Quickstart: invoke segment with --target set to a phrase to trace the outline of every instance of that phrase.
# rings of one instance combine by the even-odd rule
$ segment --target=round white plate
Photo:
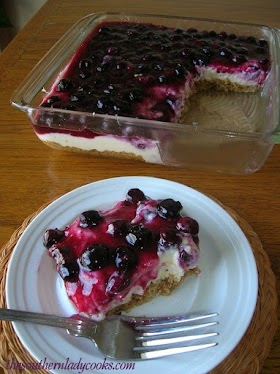
[[[209,349],[148,361],[135,361],[133,373],[158,372],[162,374],[172,374],[179,373],[200,374],[207,373],[221,362],[232,351],[244,334],[251,320],[256,305],[258,285],[257,273],[255,261],[250,245],[241,229],[225,210],[212,200],[196,190],[174,182],[150,177],[119,177],[89,184],[74,190],[55,201],[42,211],[29,225],[21,236],[13,252],[8,269],[6,285],[6,297],[9,308],[62,315],[71,315],[76,311],[68,300],[61,280],[57,274],[52,261],[42,243],[43,232],[49,228],[63,228],[84,210],[92,209],[107,209],[119,200],[123,200],[129,188],[141,188],[145,194],[152,198],[165,198],[170,197],[181,201],[184,208],[183,212],[195,218],[200,223],[201,275],[188,277],[171,296],[159,297],[140,307],[134,309],[130,314],[139,315],[172,315],[204,311],[219,312],[218,345]],[[110,369],[129,370],[128,363],[105,359],[90,340],[70,336],[62,329],[19,322],[13,322],[14,328],[22,343],[34,358],[52,372],[64,372],[75,373],[79,371],[105,373]]]

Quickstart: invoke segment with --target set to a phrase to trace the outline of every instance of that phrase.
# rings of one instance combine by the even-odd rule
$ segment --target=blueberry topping
[[[161,121],[173,122],[177,117],[174,111],[178,104],[175,99],[171,111],[170,106],[166,105],[165,98],[157,93],[163,91],[164,85],[171,84],[165,89],[173,92],[182,87],[189,72],[194,78],[200,76],[200,66],[206,66],[210,63],[217,64],[221,63],[234,68],[250,60],[257,60],[260,67],[266,71],[269,67],[269,55],[268,42],[263,39],[258,40],[254,37],[238,36],[221,31],[198,30],[192,27],[186,30],[148,24],[125,24],[111,22],[94,30],[86,45],[75,56],[68,71],[68,76],[60,80],[56,87],[57,92],[64,92],[68,95],[55,96],[45,100],[40,106],[92,112],[113,115],[139,117],[143,112],[141,103],[149,102],[155,94],[154,104],[149,107],[146,119],[153,119]],[[58,100],[66,101],[61,104],[55,105]],[[86,95],[78,96],[79,91]],[[76,108],[70,103],[77,103]]]
[[[163,247],[165,248],[171,246],[169,245],[174,245],[179,243],[181,240],[179,236],[177,235],[178,233],[176,229],[170,228],[169,229],[161,230],[160,233],[159,244]]]
[[[193,257],[187,253],[184,249],[181,249],[179,252],[179,261],[184,264],[187,264],[190,260]]]
[[[242,55],[237,55],[233,57],[232,60],[234,62],[239,64],[242,63],[246,62],[247,60],[246,56]]]
[[[55,102],[59,102],[60,100],[59,96],[54,95],[50,97],[47,101],[47,103],[51,104],[51,105],[55,103]]]
[[[60,106],[61,108],[61,109],[74,111],[77,110],[76,106],[66,103]]]
[[[108,227],[107,232],[115,237],[121,237],[126,235],[127,229],[127,225],[126,221],[121,219],[117,219],[109,224]]]
[[[53,245],[61,241],[65,238],[65,233],[62,231],[58,229],[48,229],[44,234],[43,241],[43,245],[48,249]]]
[[[135,247],[135,248],[142,249],[146,248],[149,244],[151,244],[153,238],[152,233],[149,229],[144,226],[140,225],[136,225],[128,228],[126,237],[126,241],[131,245]]]
[[[92,74],[91,72],[87,71],[81,71],[79,74],[80,78],[85,79],[89,78]]]
[[[197,33],[198,31],[198,30],[194,28],[190,28],[186,31],[189,33],[194,34],[192,33]]]
[[[80,219],[79,226],[83,228],[91,227],[95,227],[96,226],[102,221],[102,217],[100,215],[98,211],[94,210],[89,210],[91,211],[87,211],[83,212],[80,216]]]
[[[136,204],[142,201],[145,201],[146,199],[146,197],[144,193],[140,189],[136,188],[132,189],[130,189],[127,193],[126,197],[126,201],[130,202],[128,203]]]
[[[162,200],[158,205],[158,215],[163,218],[172,218],[177,217],[179,216],[179,212],[182,210],[182,206],[180,202],[174,200],[170,198],[168,199]]]
[[[218,35],[218,37],[222,39],[226,39],[227,37],[227,33],[225,32],[220,32]]]
[[[115,256],[115,264],[118,269],[122,271],[134,269],[137,264],[138,260],[138,258],[133,248],[127,247],[128,246],[125,246],[117,248]]]
[[[122,98],[125,100],[132,102],[140,102],[144,97],[143,91],[139,89],[135,88],[128,91],[126,91],[122,94]]]
[[[52,256],[56,263],[57,270],[59,274],[64,281],[71,282],[75,282],[78,280],[79,268],[78,264],[76,260],[73,256],[70,249],[68,247],[62,246],[58,248],[56,247],[50,249],[50,255]]]
[[[68,79],[64,78],[66,79],[61,79],[58,84],[57,89],[57,91],[68,91],[72,89],[73,87],[73,86],[72,82]]]
[[[226,48],[222,48],[219,52],[219,55],[228,59],[232,58],[233,56],[231,51],[230,50]]]
[[[180,77],[184,77],[186,75],[186,71],[184,67],[180,65],[177,65],[174,70],[176,76]]]
[[[180,217],[177,222],[177,226],[176,224],[177,229],[185,233],[189,233],[192,235],[197,235],[199,231],[199,226],[197,221],[189,217]]]
[[[263,58],[261,59],[260,60],[260,64],[265,65],[269,63],[269,62],[268,58]]]
[[[262,39],[261,39],[257,41],[257,44],[261,46],[262,47],[267,47],[268,46],[268,42],[266,40]]]
[[[209,34],[210,37],[213,38],[217,36],[217,33],[214,31],[210,31]]]
[[[167,77],[164,75],[160,75],[158,78],[159,83],[166,83],[167,81]]]
[[[77,92],[77,93],[71,95],[70,100],[72,102],[78,102],[83,101],[86,97],[85,93],[81,92]]]
[[[58,272],[62,279],[67,282],[76,282],[78,279],[79,271],[79,267],[76,260],[74,260],[66,259],[64,263],[58,266]]]
[[[85,249],[79,259],[82,267],[86,270],[91,271],[95,271],[103,268],[108,265],[110,261],[109,260],[110,251],[108,247],[104,245],[100,244],[93,244]]]
[[[112,295],[120,293],[126,289],[129,285],[131,281],[131,275],[130,273],[122,272],[115,271],[110,277],[107,282],[106,289],[106,293],[110,295]]]
[[[91,67],[92,65],[92,61],[88,59],[84,59],[80,60],[79,64],[79,68],[82,69],[87,69]]]

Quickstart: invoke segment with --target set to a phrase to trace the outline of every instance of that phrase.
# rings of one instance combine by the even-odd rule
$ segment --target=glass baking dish
[[[14,93],[11,99],[12,105],[25,112],[31,121],[34,131],[43,142],[53,147],[103,156],[126,157],[151,163],[157,163],[170,166],[193,168],[198,170],[222,172],[232,174],[250,174],[260,169],[268,157],[275,143],[280,143],[279,126],[279,58],[280,34],[278,29],[264,26],[201,19],[135,14],[98,13],[88,15],[75,24],[51,49],[34,68],[26,79]],[[159,25],[186,30],[190,28],[254,37],[268,41],[272,64],[270,72],[263,87],[256,93],[236,93],[204,91],[194,95],[195,99],[191,98],[188,111],[182,123],[174,123],[85,112],[39,106],[44,97],[50,90],[58,76],[65,68],[83,41],[97,25],[108,21],[141,23]],[[56,135],[60,140],[56,142]]]

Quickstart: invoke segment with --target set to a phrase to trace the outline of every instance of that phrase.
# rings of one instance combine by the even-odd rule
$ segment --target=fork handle
[[[72,330],[76,330],[80,326],[82,322],[82,318],[56,316],[54,315],[40,313],[10,309],[0,308],[0,320],[17,321],[22,321],[51,326]],[[93,325],[95,323],[92,321]]]

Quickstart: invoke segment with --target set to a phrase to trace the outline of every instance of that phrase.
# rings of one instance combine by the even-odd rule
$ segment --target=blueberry
[[[178,77],[182,77],[182,78],[186,75],[186,71],[184,67],[180,65],[177,65],[174,70],[176,76]]]
[[[239,47],[241,48],[237,48],[236,51],[238,54],[242,54],[247,55],[248,53],[248,49],[244,47]]]
[[[183,264],[187,264],[192,257],[192,256],[187,253],[184,249],[181,249],[179,252],[179,261]]]
[[[89,59],[83,59],[79,61],[79,68],[82,69],[87,69],[91,67],[92,65],[92,61]]]
[[[159,242],[161,246],[166,247],[171,246],[169,245],[174,245],[179,243],[181,239],[180,238],[177,234],[178,234],[178,230],[172,228],[168,228],[160,231],[160,235]]]
[[[95,227],[96,226],[102,221],[102,217],[100,215],[98,211],[94,210],[89,210],[91,211],[86,211],[81,214],[80,217],[80,221],[79,226],[83,228],[91,227]]]
[[[77,93],[72,94],[70,98],[70,101],[73,102],[79,102],[84,100],[86,96],[85,93],[81,92],[77,92]]]
[[[133,89],[126,91],[122,94],[122,98],[125,100],[132,102],[139,102],[143,100],[144,96],[143,91],[139,89],[135,88],[136,89]]]
[[[126,237],[126,241],[131,245],[139,249],[143,249],[148,246],[151,242],[153,238],[152,237],[152,233],[149,229],[142,225],[136,225],[128,228]]]
[[[50,108],[51,106],[51,104],[47,102],[42,103],[40,106],[42,107],[46,107]]]
[[[134,269],[137,264],[138,260],[138,258],[133,248],[128,247],[126,246],[122,246],[124,247],[119,247],[116,249],[115,256],[115,264],[118,269],[122,271]]]
[[[65,238],[65,233],[62,231],[58,229],[49,229],[44,233],[43,240],[43,245],[48,249],[53,245],[61,241]]]
[[[266,49],[262,47],[258,47],[255,49],[255,53],[256,52],[260,54],[265,54],[266,53]]]
[[[181,212],[182,207],[181,203],[170,198],[168,199],[162,200],[158,205],[158,215],[163,218],[171,218],[178,217],[179,215],[180,210]]]
[[[261,63],[259,64],[265,65],[269,62],[268,58],[263,58],[262,59],[261,58],[259,62]]]
[[[199,231],[199,227],[198,222],[190,217],[183,217],[179,218],[176,225],[177,229],[185,233],[189,233],[192,235],[197,235]]]
[[[200,53],[196,53],[193,58],[192,60],[194,64],[195,65],[202,66],[207,64],[208,58],[205,54]]]
[[[194,34],[192,33],[197,33],[198,31],[198,30],[194,28],[190,28],[186,31],[189,33]]]
[[[160,75],[158,78],[159,83],[162,83],[163,84],[167,82],[167,77],[164,75]]]
[[[60,265],[64,263],[65,261],[65,259],[73,259],[70,248],[66,246],[62,245],[61,244],[58,248],[57,246],[51,247],[49,249],[49,253],[51,256],[55,261],[57,265]]]
[[[57,269],[59,274],[64,281],[69,282],[74,282],[78,281],[79,269],[79,267],[76,260],[72,259],[74,260],[67,259],[63,264],[59,265]]]
[[[209,34],[210,37],[213,38],[217,36],[217,33],[214,31],[210,31]]]
[[[77,91],[80,93],[89,94],[91,93],[92,89],[88,84],[83,84],[77,88]]]
[[[92,75],[91,72],[87,71],[82,71],[79,73],[79,77],[82,79],[86,79],[90,77]]]
[[[93,82],[93,87],[96,87],[97,88],[102,86],[105,82],[104,78],[103,77],[100,77],[96,78]]]
[[[107,232],[115,237],[121,237],[126,235],[127,229],[127,223],[125,220],[119,219],[110,223],[108,226]]]
[[[118,70],[126,70],[127,68],[127,63],[124,61],[120,61],[122,62],[117,63],[116,68]]]
[[[91,271],[95,271],[103,268],[109,264],[110,249],[106,246],[101,244],[94,244],[92,245],[87,247],[81,255],[79,259],[80,261],[81,266],[86,270]]]
[[[57,91],[68,91],[72,89],[73,88],[73,84],[70,80],[65,78],[66,79],[61,79],[59,82],[57,87]]]
[[[66,103],[60,106],[62,108],[60,109],[70,110],[74,111],[77,110],[76,106]]]
[[[140,73],[145,74],[150,72],[151,70],[150,66],[145,64],[140,64],[138,65],[137,66],[137,71]]]
[[[78,279],[79,272],[79,268],[78,264],[76,260],[72,254],[70,249],[68,247],[64,246],[60,246],[59,248],[55,247],[50,249],[49,251],[51,256],[52,256],[56,263],[57,270],[62,279],[68,282],[76,282]]]
[[[126,197],[126,201],[132,204],[137,204],[139,202],[147,200],[145,194],[141,190],[137,188],[133,188],[128,191]]]
[[[267,47],[268,46],[268,42],[266,40],[262,39],[261,39],[257,41],[257,44],[262,47]]]
[[[211,57],[213,53],[211,49],[207,46],[205,46],[202,48],[202,52],[209,57]]]
[[[51,104],[51,105],[55,103],[55,102],[59,102],[60,100],[59,96],[54,95],[50,97],[49,97],[47,101],[47,103]]]
[[[233,56],[232,52],[227,48],[222,48],[221,50],[220,48],[219,55],[227,59],[231,59]]]
[[[246,41],[249,43],[256,44],[257,41],[256,38],[255,38],[251,36],[250,36],[246,38]]]
[[[156,62],[152,64],[152,68],[156,71],[161,71],[163,68],[162,64],[158,63],[160,62]]]
[[[235,55],[232,59],[233,62],[237,63],[237,64],[246,62],[247,60],[246,56],[242,55]]]
[[[227,38],[227,33],[222,31],[223,32],[220,32],[218,36],[220,37],[218,38],[225,39]]]
[[[103,111],[108,111],[111,107],[112,109],[113,103],[110,99],[109,99],[105,97],[102,97],[97,100],[97,105],[96,103],[97,108]]]
[[[129,273],[123,272],[121,273],[117,271],[115,271],[110,277],[107,282],[106,288],[105,292],[110,295],[112,295],[120,293],[126,289],[129,285],[131,281],[131,274]]]

